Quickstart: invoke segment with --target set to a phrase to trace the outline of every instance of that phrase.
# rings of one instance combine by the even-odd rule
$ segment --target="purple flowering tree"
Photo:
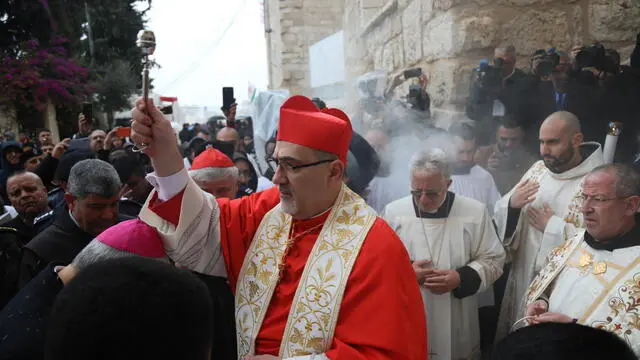
[[[37,40],[31,40],[21,43],[15,56],[5,55],[0,64],[0,105],[15,105],[28,108],[34,108],[41,111],[46,108],[49,101],[55,105],[67,106],[74,106],[90,95],[92,91],[89,81],[89,70],[81,66],[68,56],[68,52],[65,46],[67,42],[65,38],[55,37],[47,45],[41,46]]]

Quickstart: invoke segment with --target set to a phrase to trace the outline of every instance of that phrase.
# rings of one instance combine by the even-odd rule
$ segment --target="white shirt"
[[[477,165],[476,165],[471,168],[469,174],[451,176],[452,182],[450,187],[450,191],[463,196],[474,199],[486,205],[489,211],[490,215],[493,215],[494,205],[501,197],[492,175],[488,171]]]

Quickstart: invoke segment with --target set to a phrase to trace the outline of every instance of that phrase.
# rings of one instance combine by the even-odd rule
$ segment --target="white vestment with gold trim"
[[[563,243],[566,236],[571,236],[577,229],[582,227],[581,200],[582,184],[587,173],[603,163],[602,153],[599,143],[583,143],[582,150],[591,149],[591,153],[581,164],[563,173],[552,173],[541,160],[535,163],[525,174],[520,182],[528,180],[539,184],[539,189],[535,196],[535,200],[521,209],[517,224],[512,236],[506,236],[510,199],[515,190],[515,187],[495,204],[494,219],[498,232],[507,250],[508,257],[512,264],[506,287],[499,318],[496,337],[498,341],[506,336],[523,311],[525,302],[525,294],[530,283],[546,262],[547,257],[552,250]],[[547,203],[554,213],[543,232],[532,226],[526,212],[531,206],[540,208]]]
[[[527,305],[540,298],[548,299],[550,312],[560,313],[576,319],[582,324],[606,330],[615,333],[628,343],[637,355],[640,355],[640,246],[622,248],[611,251],[593,249],[584,240],[584,230],[581,230],[562,246],[553,251],[546,266],[534,280],[527,293]]]

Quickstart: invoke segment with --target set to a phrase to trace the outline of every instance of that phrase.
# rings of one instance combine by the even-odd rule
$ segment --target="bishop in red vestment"
[[[248,358],[319,359],[399,359],[427,360],[426,321],[419,289],[407,252],[395,232],[343,184],[345,163],[352,130],[347,116],[339,110],[320,111],[306,97],[294,96],[282,105],[277,145],[274,156],[278,164],[273,182],[279,187],[236,200],[216,199],[200,190],[189,178],[180,157],[169,122],[152,106],[148,106],[150,116],[143,113],[144,105],[140,101],[134,113],[132,140],[148,145],[145,151],[152,159],[155,171],[148,180],[156,187],[140,215],[141,219],[157,229],[163,238],[168,255],[179,265],[208,275],[227,276],[236,296],[236,317],[240,356]]]

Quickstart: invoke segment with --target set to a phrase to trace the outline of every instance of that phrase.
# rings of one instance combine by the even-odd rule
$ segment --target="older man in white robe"
[[[556,112],[548,117],[543,123],[539,131],[540,151],[543,161],[536,162],[525,174],[517,186],[496,203],[494,219],[498,230],[498,235],[503,241],[511,258],[512,263],[499,318],[496,339],[500,340],[507,334],[524,309],[525,303],[524,299],[528,285],[543,267],[550,252],[583,225],[581,210],[582,200],[581,194],[584,178],[587,173],[603,163],[602,151],[598,143],[582,143],[583,138],[578,117],[568,112]]]
[[[583,199],[582,210],[586,227],[553,251],[546,266],[533,281],[527,293],[527,311],[525,320],[530,323],[553,322],[575,322],[613,332],[627,342],[636,354],[640,355],[640,232],[637,210],[640,204],[640,175],[626,165],[612,164],[598,167],[586,177],[581,195]]]
[[[444,152],[437,148],[415,154],[411,163],[411,195],[391,203],[384,208],[383,217],[397,233],[409,251],[421,290],[425,308],[430,317],[428,333],[430,348],[430,359],[480,359],[480,341],[478,315],[477,293],[488,289],[502,273],[505,253],[498,238],[485,205],[475,200],[448,191],[451,181],[450,165]]]

